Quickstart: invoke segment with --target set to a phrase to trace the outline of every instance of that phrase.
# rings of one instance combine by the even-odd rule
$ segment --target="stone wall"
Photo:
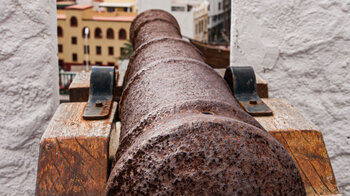
[[[350,78],[350,0],[292,0],[288,1],[282,0],[250,0],[244,1],[232,0],[232,24],[231,63],[235,65],[252,66],[268,83],[271,97],[278,97],[286,99],[309,119],[318,126],[323,134],[334,171],[338,182],[339,188],[343,195],[350,195],[350,130]]]
[[[0,156],[0,195],[34,195],[36,176],[36,172],[40,138],[46,127],[58,104],[58,78],[56,24],[56,1],[52,0],[34,0],[30,1],[20,0],[10,0],[6,1],[0,0],[0,15]]]

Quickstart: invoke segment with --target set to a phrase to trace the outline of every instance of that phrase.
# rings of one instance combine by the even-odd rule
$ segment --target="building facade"
[[[113,9],[109,9],[108,11],[99,11],[93,10],[93,5],[75,5],[66,7],[57,11],[57,24],[58,48],[59,66],[65,70],[75,70],[74,66],[85,65],[88,59],[89,65],[114,66],[118,66],[118,59],[122,56],[125,51],[125,44],[129,43],[129,29],[132,21],[136,17],[137,13],[135,7],[132,11],[133,3],[127,4],[114,5]],[[89,30],[89,34],[85,34],[87,27]]]
[[[209,37],[209,42],[227,42],[227,38],[229,37],[230,33],[230,27],[231,21],[230,23],[231,13],[231,1],[229,0],[209,0],[209,9],[208,13],[209,17],[208,31]]]
[[[207,36],[204,29],[207,23],[208,19],[208,2],[205,0],[137,0],[137,11],[140,13],[147,10],[152,9],[161,9],[166,11],[172,14],[176,19],[179,23],[182,35],[193,39],[197,39],[199,41],[207,41]],[[199,30],[203,28],[203,31]]]
[[[208,13],[209,3],[206,1],[205,1],[197,7],[195,8],[194,13],[194,22],[195,28],[194,39],[199,41],[207,43],[208,41],[208,28],[209,20]]]

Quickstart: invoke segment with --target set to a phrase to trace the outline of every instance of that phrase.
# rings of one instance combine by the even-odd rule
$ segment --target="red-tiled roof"
[[[112,21],[127,22],[132,22],[136,16],[93,16],[93,18],[91,19],[98,21]]]
[[[61,20],[59,19],[63,20],[66,19],[66,15],[64,14],[57,14],[57,19]]]
[[[92,5],[73,5],[68,7],[64,8],[66,9],[81,10],[87,9],[92,7]]]

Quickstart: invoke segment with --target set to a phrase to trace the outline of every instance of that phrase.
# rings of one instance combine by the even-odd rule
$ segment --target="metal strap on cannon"
[[[234,96],[242,108],[252,116],[271,116],[272,112],[270,108],[264,103],[258,95],[257,91],[255,74],[252,67],[239,67],[229,66],[226,71],[224,78],[228,84]]]
[[[93,120],[104,119],[108,117],[113,103],[113,93],[115,80],[115,76],[114,67],[107,67],[93,66],[91,72],[89,99],[86,107],[83,114],[83,118],[87,120]]]

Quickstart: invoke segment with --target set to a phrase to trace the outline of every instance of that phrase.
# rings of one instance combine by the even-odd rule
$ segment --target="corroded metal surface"
[[[119,112],[122,126],[120,140],[120,145],[116,154],[116,163],[109,177],[106,191],[107,195],[143,194],[150,195],[194,195],[211,194],[231,195],[235,194],[250,195],[264,194],[268,195],[284,193],[292,195],[305,195],[301,177],[295,164],[287,151],[250,116],[242,110],[233,97],[227,84],[213,69],[203,62],[198,51],[188,44],[180,40],[181,36],[178,27],[172,16],[163,11],[145,11],[134,21],[131,27],[131,35],[136,50],[130,61],[125,80],[126,84],[121,98]],[[174,28],[168,28],[169,24]]]

